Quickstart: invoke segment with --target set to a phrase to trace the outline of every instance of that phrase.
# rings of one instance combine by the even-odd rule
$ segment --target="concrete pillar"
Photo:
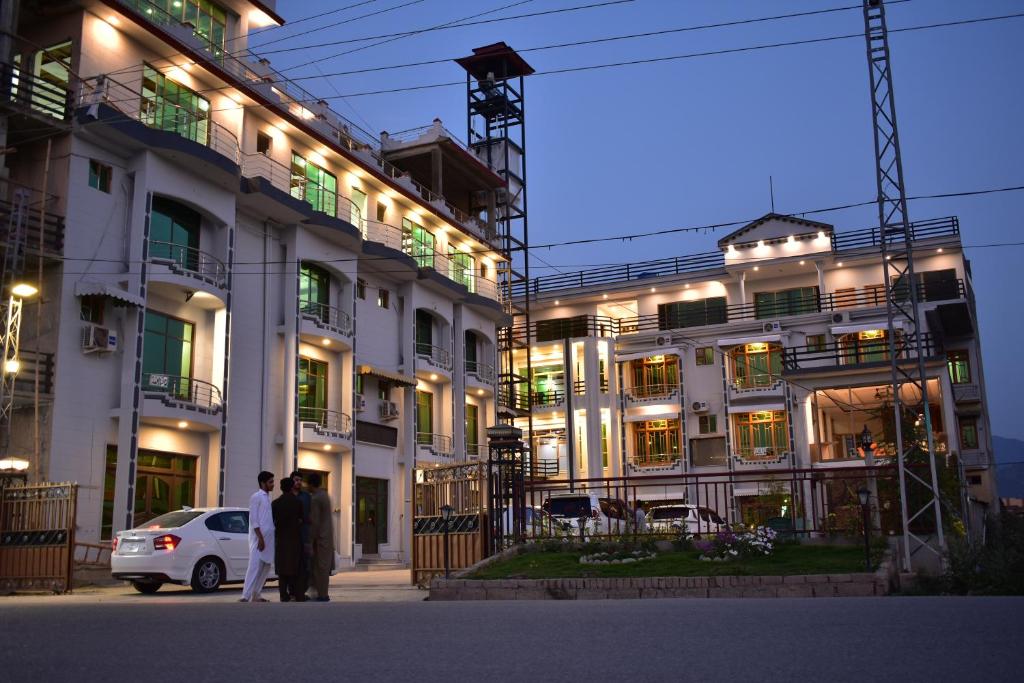
[[[584,342],[584,355],[583,378],[585,382],[585,392],[582,396],[578,396],[579,406],[586,409],[586,416],[585,431],[587,447],[587,476],[591,478],[604,476],[603,462],[601,448],[601,400],[598,343],[597,338],[587,338]]]
[[[463,309],[462,304],[454,304],[453,309],[452,340],[452,356],[453,360],[452,379],[452,428],[453,450],[457,461],[466,461],[465,416],[466,393],[465,388],[465,335],[462,317]]]

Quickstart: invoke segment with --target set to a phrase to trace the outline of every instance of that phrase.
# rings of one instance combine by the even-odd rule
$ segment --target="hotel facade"
[[[21,2],[3,64],[3,114],[7,134],[3,205],[10,227],[6,251],[24,261],[17,275],[38,281],[39,297],[25,300],[20,342],[22,361],[7,429],[7,453],[27,456],[30,480],[78,482],[77,540],[95,542],[169,510],[187,506],[246,505],[260,470],[320,472],[334,503],[338,550],[348,564],[364,558],[405,561],[411,539],[410,490],[416,468],[482,457],[485,428],[496,421],[496,329],[509,320],[497,282],[504,263],[496,223],[507,180],[475,151],[437,122],[398,136],[370,137],[262,61],[244,57],[248,31],[280,22],[272,2],[188,0],[89,0],[82,2]]]
[[[829,509],[856,504],[857,467],[894,465],[895,439],[888,325],[878,229],[838,232],[829,224],[770,213],[720,239],[716,251],[539,277],[529,283],[531,323],[519,317],[514,329],[516,373],[531,380],[518,399],[532,404],[532,415],[516,417],[519,427],[531,427],[535,477],[574,481],[605,496],[650,504],[686,502],[710,507],[730,522],[760,523],[781,517],[806,530],[827,530]],[[963,254],[956,217],[914,223],[912,235],[931,421],[940,473],[964,484],[947,502],[967,507],[975,518],[997,505],[983,371],[970,265]],[[900,363],[917,363],[916,350],[902,338],[908,323],[898,312],[894,324]],[[903,426],[906,440],[924,443],[923,414]],[[922,397],[910,384],[901,389],[905,405],[916,406]],[[875,448],[868,455],[861,444],[865,427]],[[844,480],[822,486],[831,472]]]

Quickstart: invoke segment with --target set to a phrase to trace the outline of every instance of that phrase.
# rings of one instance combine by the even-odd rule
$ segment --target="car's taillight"
[[[111,550],[112,552],[116,552],[118,544],[118,539],[115,535],[112,539]]]
[[[169,534],[160,536],[154,538],[153,542],[154,550],[172,550],[180,544],[181,539],[174,535]]]

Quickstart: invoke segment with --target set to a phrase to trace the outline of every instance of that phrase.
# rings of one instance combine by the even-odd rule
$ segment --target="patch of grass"
[[[581,551],[551,552],[528,551],[508,560],[485,567],[468,578],[481,579],[522,578],[526,579],[561,578],[642,577],[744,575],[778,575],[852,573],[864,571],[864,550],[853,546],[834,546],[785,544],[777,546],[772,556],[751,558],[726,562],[699,561],[699,551],[680,551],[661,553],[655,559],[626,565],[584,565],[579,563]]]

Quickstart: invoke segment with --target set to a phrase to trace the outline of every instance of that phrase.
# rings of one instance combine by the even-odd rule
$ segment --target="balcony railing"
[[[637,468],[670,466],[680,461],[681,455],[678,453],[656,453],[654,454],[632,455],[627,457],[627,462]]]
[[[968,403],[981,401],[981,395],[980,386],[975,383],[959,383],[952,385],[952,390],[954,401],[958,403]]]
[[[536,391],[532,393],[532,405],[535,407],[555,407],[564,405],[566,397],[564,390],[548,390],[546,391]]]
[[[678,397],[678,385],[674,384],[648,384],[646,385],[635,385],[626,389],[625,393],[628,400],[636,401],[649,402],[660,399],[664,400],[675,399]]]
[[[351,315],[337,307],[322,303],[307,301],[300,301],[300,312],[303,318],[311,321],[319,328],[334,332],[343,336],[351,336],[353,331]]]
[[[161,373],[143,372],[142,383],[142,389],[144,393],[161,395],[170,401],[191,404],[207,410],[215,410],[220,408],[223,404],[220,390],[216,386],[204,381],[189,377],[177,376]]]
[[[128,72],[120,72],[118,81],[105,75],[83,79],[80,106],[84,107],[104,103],[124,115],[126,120],[138,120],[148,127],[175,133],[198,144],[208,147],[237,164],[241,162],[239,145],[236,135],[209,117],[209,112],[197,113],[163,99],[157,101],[143,95],[141,91],[142,67]]]
[[[19,68],[9,63],[1,63],[0,68],[0,101],[24,113],[40,117],[51,119],[55,122],[67,122],[70,118],[72,96],[68,88],[51,82],[23,68]]]
[[[467,456],[476,459],[485,460],[488,458],[489,450],[487,444],[467,444],[466,447]]]
[[[883,338],[875,340],[848,340],[813,346],[787,347],[783,349],[782,363],[784,372],[820,368],[862,365],[890,361],[888,340]],[[912,346],[909,338],[901,336],[896,339],[896,355],[898,360],[912,360],[917,358],[916,347]],[[941,347],[937,340],[929,333],[921,333],[921,347],[926,358],[931,358],[940,353]]]
[[[39,382],[39,393],[44,396],[52,395],[53,391],[54,367],[54,354],[42,352],[21,348],[18,353],[18,359],[20,363],[18,371],[14,379],[13,387],[15,396],[33,396],[35,392],[35,378],[38,370]]]
[[[22,186],[16,186],[12,181],[7,181],[12,200],[0,199],[0,226],[5,226],[3,245],[5,247],[11,243],[10,228],[14,227],[20,222],[25,235],[24,248],[26,253],[38,254],[40,228],[43,232],[42,247],[44,255],[62,255],[65,226],[64,218],[48,212],[41,214],[38,208],[32,208],[39,203],[32,200],[38,193]]]
[[[416,432],[416,442],[419,447],[427,449],[433,454],[438,456],[449,457],[453,454],[452,441],[451,436],[447,435],[428,432]]]
[[[242,175],[251,178],[260,177],[265,179],[275,188],[307,203],[316,211],[351,223],[365,233],[365,221],[360,209],[347,197],[335,191],[329,190],[320,185],[313,183],[307,178],[294,178],[290,168],[263,154],[246,154],[241,157]]]
[[[746,463],[752,463],[775,462],[789,455],[786,447],[768,446],[738,446],[733,449],[734,454],[742,461]]]
[[[529,290],[530,295],[536,297],[542,294],[567,289],[585,289],[613,284],[705,271],[724,270],[726,263],[724,255],[720,250],[698,254],[668,258],[652,261],[622,264],[571,273],[559,273],[532,279],[527,286],[521,284],[513,289],[512,298],[523,298]],[[912,241],[936,238],[959,236],[959,224],[956,216],[913,222],[910,227],[910,236]],[[863,230],[835,233],[832,240],[832,252],[837,254],[847,250],[868,247],[880,246],[880,237],[877,227]],[[902,234],[889,233],[888,240],[894,244],[903,240]]]
[[[424,343],[416,342],[416,355],[430,364],[442,369],[452,371],[452,360],[450,351],[442,347]]]
[[[316,407],[300,406],[298,410],[300,422],[312,424],[320,431],[329,435],[346,438],[352,434],[351,416],[342,412]]]
[[[493,365],[482,363],[475,361],[465,361],[465,372],[474,376],[483,383],[492,385],[495,381],[495,369]]]
[[[149,245],[149,257],[152,262],[165,264],[175,273],[200,280],[222,289],[227,287],[227,270],[225,264],[215,257],[198,249],[169,242],[150,240]]]

